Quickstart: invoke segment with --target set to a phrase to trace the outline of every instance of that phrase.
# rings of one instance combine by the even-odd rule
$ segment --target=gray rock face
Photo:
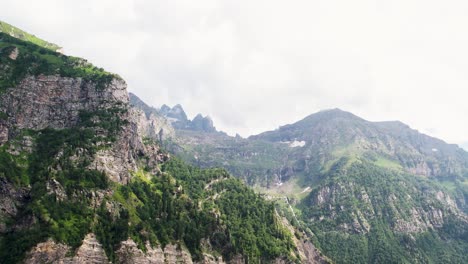
[[[148,105],[135,95],[129,92],[130,103],[133,108],[144,112],[144,116],[140,115],[139,127],[139,131],[144,132],[144,136],[152,138],[157,139],[161,142],[167,139],[175,137],[175,132],[173,127],[170,121],[163,115],[172,109],[165,105],[161,109],[161,111]]]
[[[198,114],[192,121],[190,125],[191,130],[197,131],[212,132],[216,132],[216,128],[214,127],[212,119],[209,117],[208,116],[204,117],[200,114]]]
[[[9,53],[9,58],[13,60],[16,60],[19,54],[19,51],[17,47],[16,46],[10,54]]]
[[[166,140],[175,137],[175,131],[168,120],[161,116],[154,113],[150,113],[148,115],[139,110],[135,108],[131,111],[135,111],[135,117],[138,121],[138,131],[139,135],[143,138],[149,138],[154,139],[162,143]]]
[[[91,233],[85,237],[81,246],[74,252],[70,252],[70,247],[56,242],[50,239],[45,242],[40,243],[28,252],[24,261],[25,264],[47,263],[60,264],[99,264],[110,263],[101,245],[96,239],[95,235]],[[139,249],[134,241],[129,238],[128,240],[121,242],[120,248],[116,252],[117,259],[114,263],[125,264],[164,264],[168,263],[193,264],[192,259],[190,254],[187,250],[176,245],[166,245],[163,249],[159,246],[153,248],[148,242],[146,245],[146,253]],[[205,254],[203,260],[197,263],[204,264],[224,264],[223,258],[218,258]],[[234,259],[232,263],[238,263]]]
[[[97,240],[94,234],[90,233],[91,234],[86,235],[85,240],[84,238],[82,245],[78,249],[75,255],[72,259],[66,259],[63,263],[78,264],[99,264],[110,263],[108,260],[104,250],[101,245]]]
[[[300,259],[302,263],[306,264],[331,263],[329,259],[323,256],[317,248],[307,239],[305,235],[297,233],[297,235],[293,235],[292,238],[295,245],[298,250],[298,259]],[[294,234],[296,230],[294,228],[285,218],[282,218],[282,222],[285,227],[293,234]],[[281,262],[278,259],[277,262]]]
[[[18,211],[18,207],[22,206],[27,200],[30,196],[28,188],[15,188],[12,184],[8,182],[4,179],[0,177],[0,234],[4,233],[8,231],[5,223],[8,219],[12,219],[16,215]]]
[[[25,264],[47,263],[62,264],[101,264],[110,263],[101,245],[97,240],[94,234],[90,233],[84,239],[81,245],[72,256],[69,256],[70,247],[59,243],[57,243],[50,239],[46,242],[40,243],[33,248],[27,255],[24,261]]]
[[[178,104],[171,108],[166,105],[163,105],[160,110],[163,115],[169,118],[172,118],[177,120],[183,123],[187,122],[188,120],[187,116],[185,112],[180,104]]]
[[[56,76],[44,76],[28,76],[18,85],[14,88],[8,89],[0,98],[0,111],[8,117],[0,120],[0,144],[2,144],[21,129],[27,129],[40,130],[46,128],[62,129],[72,127],[78,123],[81,111],[92,112],[98,110],[116,107],[124,107],[128,109],[129,100],[125,82],[115,77],[107,86],[98,88],[95,83],[78,78],[72,78]],[[131,177],[130,172],[136,170],[136,159],[139,154],[144,153],[152,157],[147,161],[154,165],[164,157],[159,157],[159,147],[155,144],[144,146],[141,135],[150,136],[158,135],[165,124],[153,116],[149,120],[140,118],[141,114],[134,111],[128,111],[121,114],[120,119],[127,121],[122,127],[117,139],[110,148],[101,149],[95,156],[90,168],[105,172],[111,180],[121,183],[127,183]],[[171,135],[173,131],[166,129],[160,134]]]
[[[179,248],[175,245],[167,245],[163,250],[159,246],[155,248],[151,247],[148,242],[146,245],[147,252],[145,253],[137,247],[136,243],[133,240],[129,239],[127,241],[123,241],[120,248],[117,252],[118,259],[117,263],[128,264],[153,264],[176,263],[180,263],[193,264],[192,259],[190,254],[187,250]]]
[[[119,79],[114,79],[108,86],[103,89],[98,89],[93,82],[83,80],[82,78],[74,78],[55,76],[28,76],[14,88],[10,88],[0,99],[0,110],[10,115],[7,121],[8,127],[13,128],[26,129],[43,129],[47,127],[59,129],[69,127],[74,125],[78,122],[80,110],[92,111],[105,107],[110,107],[116,103],[128,103],[128,95],[126,91],[126,85],[124,81]]]
[[[2,145],[8,141],[8,131],[9,133],[8,127],[5,123],[4,125],[0,119],[0,145]]]
[[[56,243],[51,239],[50,239],[45,242],[40,243],[33,248],[26,256],[24,262],[25,264],[48,263],[65,263],[66,255],[70,248],[70,247],[65,245]]]

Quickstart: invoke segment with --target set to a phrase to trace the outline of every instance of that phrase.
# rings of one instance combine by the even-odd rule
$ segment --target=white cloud
[[[67,53],[87,58],[98,65],[122,75],[129,84],[129,89],[153,105],[181,103],[192,117],[199,112],[210,115],[218,127],[231,133],[252,134],[297,120],[320,109],[339,107],[371,120],[400,120],[420,130],[453,143],[468,142],[468,123],[465,116],[468,112],[468,36],[466,32],[468,5],[465,1],[401,1],[332,0],[324,1],[230,1],[226,0],[172,1],[114,0],[88,1],[30,0],[7,0],[2,3],[0,18],[63,46]]]

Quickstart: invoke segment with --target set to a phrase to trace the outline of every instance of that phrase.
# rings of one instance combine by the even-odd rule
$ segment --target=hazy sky
[[[363,0],[254,1],[192,0],[181,1],[105,0],[1,0],[0,19],[64,47],[66,54],[85,57],[95,64],[117,73],[126,79],[130,90],[153,106],[182,104],[190,117],[199,112],[212,117],[217,128],[233,134],[237,132],[244,136],[276,128],[280,125],[296,121],[318,110],[337,107],[354,113],[368,120],[400,120],[423,132],[443,139],[451,143],[468,144],[468,2],[451,0],[442,1],[420,0],[367,1]]]

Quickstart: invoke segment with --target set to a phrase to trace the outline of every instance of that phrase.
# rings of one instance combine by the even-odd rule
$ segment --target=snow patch
[[[166,117],[167,120],[171,123],[173,123],[179,121],[178,119],[170,117]]]
[[[436,148],[432,148],[433,153],[434,152],[438,152],[438,149]]]
[[[291,147],[301,147],[305,146],[306,142],[304,141],[298,141],[296,140],[292,142],[288,145]]]
[[[304,147],[306,143],[305,141],[301,141],[295,140],[293,141],[281,141],[281,143],[286,144],[288,144],[290,148],[299,147]]]

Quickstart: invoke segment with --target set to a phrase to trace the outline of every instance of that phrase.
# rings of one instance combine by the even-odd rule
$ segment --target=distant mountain
[[[341,109],[332,109],[315,113],[295,123],[245,139],[222,134],[214,135],[200,131],[189,131],[175,127],[177,136],[170,146],[171,150],[192,164],[203,167],[217,166],[226,168],[235,175],[285,206],[279,208],[283,213],[337,263],[467,263],[468,245],[468,153],[457,146],[423,134],[398,121],[384,122],[370,122]]]
[[[216,128],[214,127],[212,119],[208,116],[204,117],[200,114],[197,114],[193,120],[189,120],[182,106],[178,104],[173,107],[172,108],[164,104],[160,109],[157,109],[148,105],[135,95],[130,92],[130,103],[134,106],[144,111],[148,117],[151,114],[158,116],[164,117],[171,123],[173,128],[183,130],[197,131],[211,133],[217,132]]]
[[[365,157],[383,165],[386,160],[388,166],[399,167],[410,173],[424,176],[456,179],[465,177],[468,173],[468,153],[457,146],[448,144],[438,139],[422,134],[399,121],[389,122],[369,122],[350,113],[337,109],[320,112],[309,116],[293,124],[283,126],[274,131],[267,132],[251,137],[251,139],[264,140],[274,142],[280,142],[303,141],[305,145],[300,151],[305,152],[310,152],[330,154],[336,158],[346,155],[357,157]],[[333,158],[323,156],[324,159]],[[323,166],[324,164],[313,164]]]

